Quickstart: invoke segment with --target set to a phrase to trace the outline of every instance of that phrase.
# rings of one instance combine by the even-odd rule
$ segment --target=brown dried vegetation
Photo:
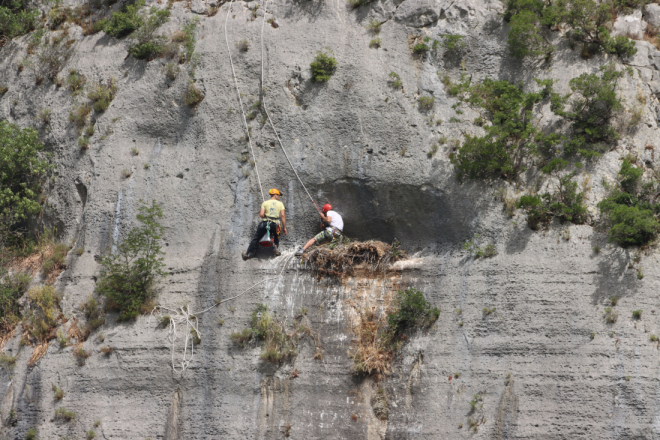
[[[306,254],[304,258],[311,266],[320,281],[326,275],[340,278],[364,272],[367,276],[386,272],[390,265],[406,256],[405,252],[399,248],[399,244],[396,240],[392,245],[379,241],[354,242],[346,243],[339,239],[327,245],[319,246]]]

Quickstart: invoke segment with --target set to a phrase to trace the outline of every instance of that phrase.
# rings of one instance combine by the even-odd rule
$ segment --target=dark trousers
[[[258,226],[255,234],[248,248],[247,253],[250,254],[255,254],[258,248],[260,240],[267,231],[267,227],[269,222],[263,220]],[[270,233],[273,239],[275,246],[279,246],[279,236],[276,232],[277,224],[271,222]]]

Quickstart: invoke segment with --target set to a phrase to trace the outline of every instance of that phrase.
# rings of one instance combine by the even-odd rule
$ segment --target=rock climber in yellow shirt
[[[276,189],[272,189],[268,192],[271,196],[270,200],[265,201],[262,203],[259,215],[263,220],[258,226],[255,234],[249,246],[247,251],[242,253],[243,261],[255,256],[259,245],[259,241],[269,230],[274,242],[273,251],[274,255],[281,255],[278,249],[279,243],[279,239],[280,229],[287,235],[285,208],[283,204],[280,200],[282,193]]]

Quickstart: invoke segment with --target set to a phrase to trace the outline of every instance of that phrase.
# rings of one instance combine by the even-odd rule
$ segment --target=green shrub
[[[0,331],[6,333],[14,327],[20,319],[20,306],[18,301],[26,291],[31,279],[28,274],[17,274],[10,276],[6,275],[6,269],[0,266],[0,298]]]
[[[624,8],[617,4],[618,0],[599,3],[593,0],[561,0],[550,2],[539,0],[507,0],[504,20],[509,22],[508,43],[511,54],[518,57],[545,55],[547,59],[555,50],[545,35],[549,32],[548,28],[555,29],[560,26],[568,30],[567,35],[572,46],[582,44],[582,57],[588,58],[599,50],[623,56],[630,56],[636,53],[635,42],[624,36],[612,38],[606,28],[614,16]]]
[[[93,101],[92,108],[98,113],[105,111],[109,106],[116,94],[117,89],[116,84],[116,79],[112,76],[107,82],[107,84],[99,83],[95,85],[93,90],[88,94],[88,98]]]
[[[18,0],[9,0],[0,3],[0,47],[2,47],[5,39],[11,39],[26,34],[35,28],[40,16],[40,11],[37,9],[25,9],[22,2]]]
[[[393,88],[396,89],[401,89],[403,86],[402,80],[398,74],[392,71],[389,75],[390,79],[390,83]]]
[[[70,411],[63,407],[61,407],[55,410],[55,418],[64,421],[69,422],[75,419],[76,415],[76,413],[72,411]]]
[[[138,13],[140,8],[144,5],[144,1],[140,0],[133,4],[126,4],[117,12],[113,12],[104,30],[108,34],[116,38],[122,38],[131,34],[145,24],[144,20]]]
[[[26,432],[25,439],[26,440],[37,440],[37,435],[36,430],[35,428],[31,428]]]
[[[424,96],[420,96],[418,100],[418,104],[421,111],[427,111],[433,108],[434,106],[435,101],[434,97]]]
[[[632,313],[633,318],[637,320],[641,319],[642,314],[642,310],[634,310]]]
[[[67,77],[65,81],[69,89],[75,94],[81,92],[86,82],[86,77],[74,69],[70,69]]]
[[[48,275],[54,271],[59,270],[66,268],[66,261],[65,263],[66,256],[70,248],[67,244],[63,243],[55,243],[52,245],[52,249],[49,255],[44,257],[42,263],[42,268],[44,275]]]
[[[444,35],[444,40],[442,44],[445,50],[445,53],[450,54],[455,54],[455,55],[459,54],[464,47],[465,47],[465,43],[462,41],[464,37],[460,35],[450,34],[446,34],[448,35]],[[434,41],[434,46],[436,46],[438,42]]]
[[[612,324],[616,322],[618,318],[618,312],[614,311],[611,307],[606,307],[604,310],[604,317],[607,323],[608,323]]]
[[[430,50],[429,46],[423,43],[419,43],[413,46],[413,53],[419,55],[424,54]]]
[[[22,129],[17,125],[4,121],[0,121],[0,247],[4,246],[10,236],[15,237],[21,236],[27,229],[27,221],[42,211],[39,201],[42,185],[48,172],[54,167],[48,164],[48,156],[42,156],[43,146],[38,140],[38,132],[31,128]]]
[[[102,308],[99,305],[95,298],[90,295],[87,301],[80,305],[80,309],[84,314],[87,321],[83,329],[83,332],[88,335],[100,327],[105,323],[105,319]]]
[[[63,390],[59,387],[57,385],[53,384],[52,386],[52,390],[54,394],[54,399],[57,401],[61,401],[63,398],[65,394]]]
[[[78,366],[82,366],[85,365],[86,361],[91,355],[91,353],[86,351],[81,347],[79,348],[74,350],[73,354],[77,361]]]
[[[89,149],[90,145],[90,141],[88,137],[87,136],[83,136],[78,139],[78,146],[81,150],[85,151],[85,150]]]
[[[0,354],[0,366],[5,369],[8,370],[14,368],[15,364],[16,364],[17,356],[12,356],[3,352],[1,353]]]
[[[555,134],[544,134],[537,129],[532,112],[534,108],[543,98],[544,92],[525,93],[519,86],[505,81],[498,81],[487,79],[480,83],[472,85],[469,79],[452,87],[460,102],[465,102],[469,107],[478,109],[491,124],[484,127],[485,136],[466,135],[464,144],[450,155],[450,160],[456,167],[460,177],[478,178],[496,175],[508,180],[514,179],[526,169],[528,157],[538,154],[539,149],[548,149],[560,138]],[[552,86],[545,84],[547,88]]]
[[[249,40],[248,40],[244,38],[244,39],[239,40],[236,44],[236,47],[242,52],[247,52],[249,49],[250,45]]]
[[[34,288],[29,291],[30,307],[23,322],[23,327],[28,331],[30,335],[40,343],[46,340],[50,333],[56,328],[60,314],[59,307],[59,298],[52,286],[41,286],[43,287]]]
[[[90,430],[86,432],[86,440],[93,440],[96,436],[95,432],[92,430]]]
[[[88,117],[91,112],[91,108],[88,103],[85,103],[71,111],[69,117],[69,121],[74,123],[81,131],[87,123]]]
[[[156,36],[155,31],[161,26],[169,20],[170,11],[166,9],[160,9],[152,7],[148,18],[145,23],[136,30],[132,35],[132,40],[128,50],[129,54],[138,59],[143,59],[149,61],[161,56],[164,50],[167,39],[162,36]]]
[[[196,28],[199,21],[196,19],[192,19],[186,23],[183,27],[182,32],[183,36],[182,41],[184,49],[185,57],[186,62],[192,60],[196,42]]]
[[[598,204],[604,223],[608,228],[608,236],[610,240],[625,246],[630,245],[644,245],[654,240],[660,230],[660,225],[655,215],[660,213],[660,205],[655,203],[655,193],[652,189],[652,185],[641,185],[642,169],[633,166],[629,158],[624,158],[619,173],[620,180],[618,187],[613,189],[611,194]]]
[[[336,59],[332,55],[334,54],[329,50],[325,50],[323,51],[318,51],[313,62],[309,65],[312,71],[312,81],[317,82],[323,82],[328,81],[336,69],[337,63]]]
[[[407,290],[398,292],[396,302],[394,308],[397,311],[388,315],[387,320],[389,330],[395,334],[400,334],[409,329],[416,327],[427,327],[434,323],[438,318],[441,311],[437,308],[432,308],[430,303],[427,302],[422,291],[417,290],[413,288],[408,288]]]
[[[621,100],[617,95],[617,82],[624,75],[625,71],[616,71],[615,66],[610,64],[600,68],[601,74],[583,74],[571,80],[569,84],[573,93],[562,97],[552,92],[552,110],[571,124],[571,136],[564,146],[564,151],[568,154],[577,154],[587,157],[593,157],[598,156],[608,149],[608,144],[617,139],[619,135],[609,123],[615,112],[622,108]],[[568,100],[571,95],[571,110],[564,110],[564,105]]]
[[[122,320],[135,318],[140,312],[141,307],[153,296],[152,288],[157,277],[166,275],[162,270],[164,266],[160,242],[164,233],[164,228],[159,222],[163,215],[160,205],[153,200],[151,206],[144,204],[140,206],[137,218],[141,225],[132,229],[117,247],[117,252],[101,257],[102,274],[97,286],[97,291],[109,299],[109,306],[118,310]]]
[[[60,36],[52,38],[49,44],[48,40],[41,48],[38,54],[37,54],[38,66],[37,76],[47,78],[52,81],[54,81],[66,63],[73,50],[69,44],[63,42],[65,34],[64,36],[63,32]]]
[[[275,321],[265,305],[259,303],[256,309],[252,312],[251,326],[240,332],[233,332],[230,337],[233,342],[244,348],[251,340],[263,341],[261,359],[270,363],[279,363],[296,356],[295,341],[291,336],[287,334],[283,323]]]
[[[375,0],[347,0],[349,5],[353,8],[358,8],[358,7],[372,3]]]
[[[367,24],[367,29],[372,32],[372,33],[377,34],[381,31],[382,22],[380,20],[374,19],[370,19],[368,26]]]
[[[380,48],[382,43],[382,39],[379,37],[372,39],[369,44],[369,47],[372,48]]]
[[[651,210],[647,209],[642,209],[636,206],[629,206],[613,203],[609,204],[609,200],[600,203],[601,212],[606,214],[612,224],[608,232],[609,239],[625,246],[628,245],[642,245],[647,244],[656,238],[660,229],[660,225]]]
[[[554,216],[562,222],[568,221],[578,225],[586,222],[588,213],[587,208],[584,204],[584,194],[577,191],[579,185],[573,180],[577,174],[578,170],[561,175],[562,171],[568,166],[568,162],[557,158],[551,161],[541,170],[545,173],[554,175],[558,181],[558,186],[554,193],[545,193],[541,195],[526,195],[521,197],[517,204],[518,208],[524,209],[527,213],[527,223],[531,229],[536,230],[548,224]]]
[[[193,107],[197,105],[203,101],[204,96],[195,86],[193,81],[191,79],[185,93],[183,98],[184,104],[188,106]]]

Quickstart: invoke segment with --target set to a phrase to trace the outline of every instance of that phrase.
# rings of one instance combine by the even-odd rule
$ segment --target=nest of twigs
[[[304,261],[310,264],[320,281],[325,275],[339,278],[355,274],[356,269],[360,269],[372,274],[385,273],[391,264],[406,257],[406,252],[400,249],[400,244],[396,239],[392,245],[379,241],[372,240],[364,242],[349,242],[345,239],[334,240],[329,244],[316,247],[304,256]]]

